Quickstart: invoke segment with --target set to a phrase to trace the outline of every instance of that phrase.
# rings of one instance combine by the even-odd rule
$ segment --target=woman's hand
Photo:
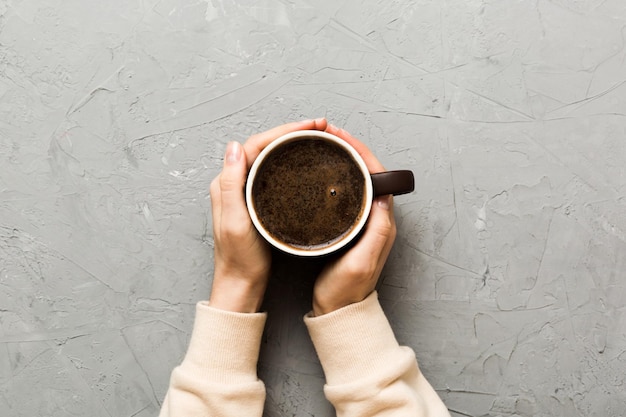
[[[396,227],[393,212],[393,196],[380,196],[374,200],[365,231],[357,243],[338,258],[327,264],[315,283],[313,298],[313,314],[317,316],[328,313],[351,304],[364,300],[374,289],[394,242],[396,234]],[[367,147],[342,129],[329,125],[326,131],[343,139],[353,146],[365,161],[370,173],[382,172],[384,168]]]
[[[229,143],[225,153],[223,170],[213,181],[210,187],[213,221],[213,233],[215,245],[215,268],[210,300],[210,305],[215,308],[238,312],[250,313],[258,311],[262,303],[271,267],[271,258],[269,246],[257,232],[252,223],[246,207],[244,190],[248,170],[260,152],[275,139],[287,133],[300,130],[324,130],[327,126],[325,118],[306,121],[290,123],[250,137],[243,146],[236,142]]]

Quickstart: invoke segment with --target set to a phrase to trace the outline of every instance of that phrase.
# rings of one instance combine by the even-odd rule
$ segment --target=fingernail
[[[386,210],[389,210],[389,201],[390,197],[385,196],[381,196],[376,199],[376,202],[378,206]]]
[[[325,121],[325,117],[320,117],[322,118],[316,118],[314,121],[316,125],[319,124],[323,123]]]
[[[232,142],[228,143],[225,154],[224,160],[226,164],[232,164],[237,162],[241,159],[242,153],[242,149],[241,145],[237,142]]]

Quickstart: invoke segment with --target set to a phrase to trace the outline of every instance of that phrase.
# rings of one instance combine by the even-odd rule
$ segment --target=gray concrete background
[[[453,0],[389,1],[359,0],[246,0],[0,0],[0,416],[153,416],[157,414],[172,370],[185,353],[196,301],[207,298],[213,265],[208,182],[219,172],[225,144],[288,121],[324,116],[362,139],[388,167],[414,169],[418,191],[395,200],[400,234],[379,288],[382,302],[400,341],[414,348],[424,372],[455,416],[626,416],[626,127],[626,2],[619,0]],[[278,267],[265,303],[270,315],[259,369],[267,387],[266,416],[333,416],[322,394],[323,376],[300,317],[308,310],[311,268]]]

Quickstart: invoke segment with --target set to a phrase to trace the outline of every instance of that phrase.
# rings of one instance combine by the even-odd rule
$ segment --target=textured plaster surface
[[[413,169],[418,191],[396,200],[399,235],[378,291],[399,340],[414,349],[425,374],[455,416],[626,416],[626,3],[622,0],[419,0],[415,1],[305,0],[0,0],[0,416],[153,416],[158,413],[172,368],[183,359],[197,301],[207,298],[213,269],[209,184],[220,169],[225,144],[287,121],[323,116],[364,140],[387,167]],[[265,306],[270,315],[258,370],[267,387],[266,416],[330,416],[334,413],[323,397],[323,375],[300,317],[309,309],[311,280],[316,266],[282,264],[273,276]]]

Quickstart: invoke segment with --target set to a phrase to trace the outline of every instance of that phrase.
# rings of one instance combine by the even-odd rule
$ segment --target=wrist
[[[316,317],[324,315],[340,309],[349,305],[358,302],[362,300],[355,300],[351,301],[347,300],[340,301],[336,301],[333,303],[323,303],[318,301],[314,299],[312,305],[312,311],[314,316]]]
[[[259,311],[263,301],[265,289],[265,285],[262,285],[240,280],[222,277],[215,277],[213,283],[209,303],[211,307],[227,311],[243,313],[255,313]]]
[[[314,293],[312,305],[312,311],[315,317],[321,316],[354,304],[361,302],[367,298],[373,291],[368,289],[367,291],[356,292],[353,294],[342,294],[342,297],[335,293],[335,297],[317,297]]]
[[[327,309],[317,303],[318,302],[313,301],[312,308],[312,312],[314,317],[317,317],[328,313]]]

